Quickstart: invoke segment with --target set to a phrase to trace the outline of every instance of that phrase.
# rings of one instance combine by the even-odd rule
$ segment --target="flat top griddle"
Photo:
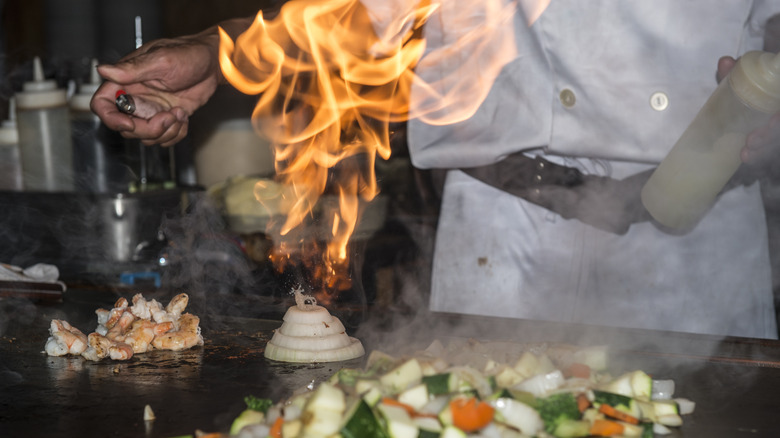
[[[225,317],[201,316],[205,346],[181,352],[153,351],[122,362],[107,360],[95,363],[76,357],[49,357],[43,351],[51,318],[65,318],[86,332],[94,328],[94,309],[110,306],[115,297],[86,294],[71,289],[62,303],[34,304],[26,300],[8,299],[0,300],[0,436],[83,437],[171,437],[192,434],[196,431],[227,432],[233,419],[245,408],[243,398],[249,394],[279,400],[308,384],[324,380],[342,367],[362,367],[363,359],[337,363],[311,364],[283,364],[264,359],[263,346],[281,323],[280,318]],[[422,322],[426,327],[370,319],[352,334],[362,339],[368,351],[376,347],[393,354],[395,341],[422,346],[439,337],[471,337],[484,340],[509,340],[517,342],[563,342],[590,345],[608,344],[613,347],[615,371],[642,369],[660,378],[675,378],[678,395],[697,401],[696,413],[684,418],[684,426],[671,437],[775,437],[780,435],[780,419],[777,415],[780,386],[780,341],[713,337],[697,335],[568,325],[460,315],[430,314]],[[143,422],[143,406],[150,405],[156,414],[155,422]]]

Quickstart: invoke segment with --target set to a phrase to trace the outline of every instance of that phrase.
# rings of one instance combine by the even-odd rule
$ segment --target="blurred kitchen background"
[[[71,287],[120,288],[192,288],[213,294],[279,296],[287,293],[294,279],[280,278],[266,261],[270,242],[262,231],[269,212],[240,207],[251,191],[242,190],[274,174],[269,145],[253,131],[249,121],[255,97],[241,95],[228,87],[220,88],[210,103],[193,116],[188,137],[173,148],[143,147],[106,129],[84,106],[100,79],[93,76],[94,63],[112,63],[133,50],[138,42],[195,33],[230,17],[254,16],[260,9],[272,11],[282,2],[237,0],[0,0],[0,117],[6,129],[49,129],[35,124],[58,123],[57,117],[22,120],[14,115],[13,105],[23,113],[18,96],[37,75],[67,94],[74,174],[70,175],[47,174],[52,166],[68,157],[59,155],[61,138],[38,138],[31,141],[38,150],[34,164],[10,135],[0,145],[0,263],[23,267],[42,262],[58,266],[61,279]],[[371,303],[416,307],[420,302],[403,304],[402,292],[424,301],[428,290],[428,268],[438,209],[439,175],[412,169],[407,152],[403,124],[395,127],[392,158],[376,165],[381,194],[369,205],[353,240],[355,288]]]

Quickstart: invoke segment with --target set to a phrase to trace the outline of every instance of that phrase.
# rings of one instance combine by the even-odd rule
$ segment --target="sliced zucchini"
[[[435,418],[429,417],[416,417],[412,419],[418,427],[420,431],[421,437],[423,433],[432,434],[432,436],[438,437],[442,430],[442,426],[440,422]]]
[[[385,420],[388,434],[390,438],[417,438],[419,434],[419,428],[412,420],[407,412],[401,407],[380,403],[376,406]]]
[[[460,429],[454,426],[446,426],[438,437],[443,438],[466,438],[467,434]]]
[[[234,435],[238,434],[243,427],[249,425],[262,423],[265,419],[265,414],[259,411],[251,409],[246,409],[234,420],[231,426],[230,430],[230,434]]]
[[[593,403],[597,406],[601,404],[605,404],[615,408],[616,409],[638,418],[642,418],[643,414],[638,402],[633,398],[618,394],[597,390],[593,390],[594,398]]]
[[[427,387],[428,393],[432,395],[442,395],[456,392],[458,388],[458,379],[456,375],[450,372],[446,373],[435,374],[422,377],[422,381]]]
[[[327,382],[322,382],[312,394],[306,405],[305,410],[313,412],[321,409],[335,411],[342,414],[346,407],[345,394],[337,387]]]
[[[591,423],[588,421],[567,419],[569,420],[562,420],[557,426],[553,434],[555,437],[562,438],[569,438],[586,437],[590,435],[590,431]]]
[[[402,391],[411,386],[421,382],[423,376],[421,367],[419,363],[416,359],[410,359],[380,377],[380,381],[383,386],[390,388],[396,392]]]
[[[358,400],[345,416],[347,419],[340,432],[344,438],[363,438],[367,437],[376,438],[387,438],[387,434],[381,425],[370,406],[363,400]],[[297,436],[295,435],[283,435],[286,436]]]
[[[416,410],[418,410],[427,404],[429,400],[429,394],[427,385],[425,383],[421,383],[401,392],[398,396],[398,401],[412,407]]]
[[[649,399],[652,393],[652,378],[641,370],[629,372],[624,374],[601,386],[602,390],[630,397]]]

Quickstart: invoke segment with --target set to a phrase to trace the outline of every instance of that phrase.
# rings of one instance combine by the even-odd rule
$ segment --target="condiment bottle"
[[[23,187],[22,182],[22,174],[19,149],[19,139],[15,116],[15,98],[9,99],[9,119],[5,120],[0,123],[0,190],[20,191]]]
[[[126,192],[133,178],[129,166],[124,159],[125,155],[126,143],[119,133],[106,127],[97,116],[91,111],[90,104],[91,100],[101,83],[101,79],[97,71],[97,60],[92,60],[91,65],[89,82],[81,84],[77,93],[70,98],[71,129],[72,135],[74,164],[76,187],[79,191],[99,193],[119,193]]]
[[[19,143],[23,172],[24,189],[31,191],[72,191],[74,187],[72,153],[72,144],[69,115],[69,111],[65,89],[58,88],[54,80],[45,80],[40,58],[36,57],[33,64],[34,76],[32,81],[24,83],[22,91],[16,94],[17,114],[17,123],[19,134]]]
[[[641,191],[641,199],[646,209],[660,224],[675,229],[685,230],[695,226],[714,203],[718,195],[741,164],[740,154],[749,133],[768,122],[773,115],[780,110],[780,55],[757,51],[752,51],[742,56],[727,76],[721,82],[674,146],[651,176]]]

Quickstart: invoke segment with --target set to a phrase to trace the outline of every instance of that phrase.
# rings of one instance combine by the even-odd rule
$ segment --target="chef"
[[[691,229],[675,233],[654,223],[640,207],[638,192],[649,173],[660,162],[717,85],[716,76],[723,77],[742,53],[761,48],[767,20],[780,11],[778,2],[689,0],[627,1],[521,0],[511,22],[518,56],[505,65],[476,114],[464,121],[438,127],[416,119],[409,122],[409,148],[415,167],[447,169],[433,267],[431,310],[709,334],[777,338],[765,220],[759,185],[749,171],[734,179],[705,217]],[[185,135],[188,116],[208,99],[220,78],[214,29],[198,35],[148,44],[118,64],[98,69],[107,81],[93,100],[93,109],[108,126],[147,143],[173,144]],[[147,121],[128,118],[114,108],[114,94],[119,87],[149,87],[164,96],[170,107]],[[423,29],[431,51],[455,42],[464,29],[445,20],[452,8],[465,8],[465,2],[443,2]],[[743,149],[743,160],[755,159],[770,136],[762,127]],[[380,27],[390,8],[387,1],[363,0]],[[430,82],[451,69],[428,68],[423,57],[417,73]],[[237,19],[226,26],[233,37],[249,23]]]

